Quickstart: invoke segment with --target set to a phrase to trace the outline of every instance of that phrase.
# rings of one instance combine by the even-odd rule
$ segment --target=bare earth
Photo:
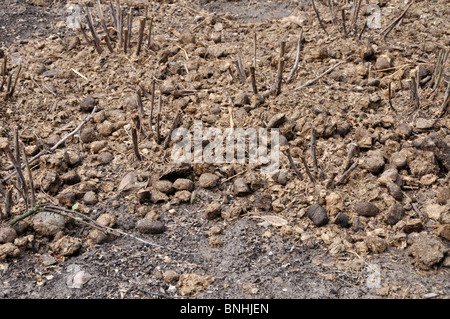
[[[67,4],[87,4],[99,35],[104,36],[95,1],[0,1],[0,62],[7,56],[7,70],[14,80],[20,65],[22,70],[13,95],[6,99],[6,81],[0,90],[0,144],[7,143],[14,152],[14,127],[18,128],[19,138],[30,158],[68,135],[96,108],[91,120],[55,150],[39,157],[31,166],[37,202],[71,208],[120,232],[106,235],[91,225],[66,217],[57,220],[47,216],[41,225],[37,213],[10,227],[9,222],[26,211],[25,203],[14,187],[17,181],[5,152],[0,153],[0,299],[73,299],[252,298],[298,299],[449,298],[450,190],[449,186],[450,130],[449,108],[441,110],[450,76],[449,58],[443,68],[442,79],[434,93],[429,86],[440,53],[450,45],[449,7],[446,0],[415,2],[385,39],[380,33],[408,7],[403,0],[361,2],[356,35],[350,28],[353,1],[345,5],[347,38],[343,33],[340,7],[348,1],[334,1],[334,23],[326,1],[314,1],[328,35],[319,24],[310,1],[128,1],[134,10],[131,43],[126,54],[120,46],[107,1],[101,1],[114,52],[110,52],[102,37],[100,54],[79,32],[67,27]],[[248,164],[174,164],[170,157],[173,141],[165,149],[164,141],[179,110],[182,114],[180,125],[192,130],[193,120],[202,120],[203,126],[257,128],[273,124],[285,138],[301,177],[296,175],[287,157],[287,146],[281,146],[280,171],[276,176],[262,175],[260,167]],[[369,4],[380,5],[381,28],[362,30]],[[282,40],[286,42],[281,94],[273,94]],[[343,174],[349,146],[356,145],[351,163],[359,164],[341,184],[331,183]],[[318,227],[308,215],[311,205],[321,205],[329,221]],[[138,116],[145,133],[145,137],[138,131],[140,162],[133,151],[132,132]],[[289,84],[285,82],[296,60],[297,43],[301,29],[304,33],[298,68]],[[146,4],[148,8],[142,50],[136,55],[140,19],[144,19]],[[158,97],[162,96],[161,143],[155,138]],[[314,171],[310,148],[311,128],[315,128],[318,171]],[[256,34],[256,83],[259,94],[254,94],[250,80]],[[418,77],[419,108],[410,94],[411,74]],[[342,63],[309,87],[294,90],[338,63]],[[5,189],[12,189],[15,204],[6,215]],[[235,62],[240,56],[247,78],[242,84]],[[149,18],[153,19],[152,46],[146,47]],[[153,80],[156,86],[151,131],[149,127]],[[376,212],[358,211],[359,203],[376,205]],[[135,93],[139,92],[145,112],[139,117]],[[309,179],[301,158],[304,157],[315,181]],[[245,195],[237,191],[239,178],[244,180]],[[125,1],[121,2],[127,23],[129,10]],[[92,42],[82,7],[82,21]],[[348,217],[348,223],[339,223],[340,213]],[[135,179],[123,179],[132,171]],[[391,106],[387,95],[391,84]],[[394,207],[402,212],[394,217]]]

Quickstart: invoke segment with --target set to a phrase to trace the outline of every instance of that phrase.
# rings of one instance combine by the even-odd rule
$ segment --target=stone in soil
[[[81,111],[84,112],[91,112],[94,108],[96,104],[96,100],[92,97],[87,97],[81,102],[79,106]]]
[[[159,180],[155,182],[152,184],[153,188],[161,192],[166,194],[170,194],[173,193],[174,189],[173,187],[173,183],[168,180]]]
[[[115,216],[108,213],[102,213],[96,220],[96,222],[103,226],[110,227],[110,228],[114,227],[117,221],[117,219]]]
[[[202,291],[207,287],[214,281],[214,277],[207,275],[200,275],[193,273],[189,273],[185,274],[182,274],[179,279],[178,283],[180,294],[183,296],[191,296],[191,297],[196,295]]]
[[[408,234],[411,233],[416,232],[420,232],[422,231],[424,226],[422,220],[418,218],[413,218],[415,219],[408,220],[403,227],[403,231]]]
[[[177,190],[182,190],[193,191],[194,189],[194,182],[188,179],[180,178],[177,178],[173,184],[173,187]]]
[[[13,258],[19,256],[20,252],[20,250],[18,247],[11,243],[6,243],[1,245],[0,246],[0,261],[5,260],[8,258]]]
[[[211,188],[216,186],[219,180],[219,178],[217,175],[210,173],[203,173],[200,177],[198,182],[200,187],[205,188]]]
[[[81,247],[82,243],[81,239],[74,237],[69,236],[65,236],[54,242],[50,243],[50,247],[57,255],[64,256],[70,256],[76,253]]]
[[[234,181],[233,188],[234,194],[237,196],[244,196],[250,193],[250,189],[247,184],[246,180],[243,178],[238,178]]]
[[[355,204],[354,209],[357,214],[361,216],[370,217],[376,217],[374,216],[378,215],[379,211],[378,207],[374,204],[370,202],[363,202]]]
[[[387,244],[384,239],[381,238],[377,236],[367,236],[365,242],[367,246],[370,251],[376,254],[379,254],[383,252],[387,249]]]
[[[95,192],[91,191],[88,192],[87,191],[83,197],[83,202],[87,205],[95,205],[98,201],[97,194]]]
[[[345,214],[341,212],[342,213],[339,213],[334,222],[336,224],[341,227],[345,228],[349,228],[351,225],[351,223],[349,221],[349,217]]]
[[[308,209],[308,217],[314,224],[314,225],[319,227],[324,225],[328,223],[329,220],[326,211],[319,205],[311,205]]]
[[[62,182],[68,185],[72,185],[80,182],[81,180],[80,174],[79,176],[76,171],[70,170],[72,171],[70,171],[66,173],[61,176]]]
[[[426,233],[420,233],[412,237],[412,243],[408,250],[408,254],[414,257],[416,266],[422,269],[428,269],[432,266],[442,261],[447,250],[442,241],[435,237]]]
[[[403,193],[400,187],[396,183],[392,182],[387,187],[390,195],[396,199],[398,201],[402,201],[403,199]]]
[[[10,227],[3,227],[1,228],[0,229],[0,244],[10,243],[14,242],[14,241],[17,236],[16,230]]]
[[[221,213],[222,209],[220,204],[215,202],[213,202],[206,207],[205,212],[205,218],[209,220],[212,220],[221,216]]]
[[[140,220],[139,220],[136,225],[136,229],[140,232],[146,234],[159,234],[165,231],[165,226],[160,221],[156,221],[152,219],[145,218]]]
[[[400,221],[403,217],[405,215],[405,211],[402,205],[397,203],[395,203],[390,207],[388,215],[385,221],[387,225],[394,225]]]
[[[95,127],[89,126],[87,127],[81,131],[80,138],[83,143],[90,143],[98,139],[97,133],[94,128]]]
[[[65,220],[64,216],[54,213],[43,211],[44,212],[39,212],[30,219],[32,224],[33,229],[38,233],[44,236],[53,236],[60,231],[64,230],[65,224]]]
[[[167,270],[162,274],[163,280],[167,283],[172,284],[176,283],[179,279],[180,276],[176,271],[172,270]]]

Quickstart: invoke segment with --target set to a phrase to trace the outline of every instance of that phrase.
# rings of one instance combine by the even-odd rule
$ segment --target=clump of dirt
[[[176,1],[157,2],[131,1],[130,6],[102,5],[106,24],[100,24],[96,1],[82,1],[89,9],[99,41],[98,47],[81,8],[85,35],[65,33],[64,21],[50,36],[7,45],[2,51],[3,64],[0,91],[0,145],[5,151],[0,158],[0,189],[2,226],[0,230],[0,295],[4,298],[158,298],[177,297],[208,298],[448,298],[450,204],[449,183],[450,122],[447,107],[449,81],[447,53],[450,40],[445,0],[431,5],[418,0],[386,37],[379,33],[407,8],[403,1],[373,1],[379,10],[382,28],[363,27],[369,4],[362,4],[352,25],[353,2],[344,5],[345,33],[336,1],[332,10],[320,2],[315,3],[322,25],[310,3],[250,1]],[[207,161],[176,163],[183,153],[174,153],[181,140],[170,134],[178,127],[192,133],[199,124],[204,131],[208,128],[278,129],[279,155],[278,169],[266,174],[264,160],[246,163]],[[15,133],[30,160],[37,206],[22,220],[10,223],[27,211],[24,192],[6,150],[16,157],[20,150],[14,146]],[[202,151],[216,144],[214,138],[202,135]],[[275,91],[277,74],[282,74],[281,88]],[[138,45],[141,20],[143,24],[142,43]],[[53,4],[59,11],[71,3]],[[252,155],[251,147],[245,150],[246,159]],[[29,182],[28,171],[24,166],[24,179]],[[297,59],[299,68],[291,72]],[[132,29],[128,34],[130,14]]]

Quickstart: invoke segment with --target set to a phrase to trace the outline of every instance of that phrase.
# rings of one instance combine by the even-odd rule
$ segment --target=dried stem
[[[152,84],[152,88],[151,105],[150,113],[149,124],[149,128],[151,132],[153,130],[152,126],[153,116],[154,103],[155,97],[155,81],[153,78]]]
[[[27,209],[28,209],[29,200],[28,197],[28,188],[24,177],[22,171],[21,167],[18,163],[8,146],[7,144],[3,149],[5,153],[6,153],[13,165],[16,171],[18,178],[18,180],[20,180],[21,187],[23,190],[22,195],[24,198]],[[17,189],[20,190],[19,186]]]
[[[411,76],[410,87],[410,97],[413,101],[415,103],[413,104],[414,108],[413,110],[419,109],[420,103],[418,92],[418,86],[417,77],[418,79],[417,69],[416,72],[412,72]]]
[[[254,94],[258,94],[258,92],[256,84],[255,67],[253,66],[250,67],[251,81],[253,92]]]
[[[391,22],[381,33],[382,34],[384,34],[384,36],[382,37],[386,38],[387,36],[392,30],[402,19],[408,10],[415,2],[415,0],[412,0],[407,7],[402,13],[402,14]]]
[[[116,12],[112,3],[112,1],[109,1],[109,6],[110,12],[112,19],[113,25],[117,30],[118,28],[117,20],[116,16]]]
[[[449,104],[450,100],[450,81],[449,81],[447,86],[446,91],[444,95],[444,99],[440,109],[439,116],[442,116],[444,114],[448,104]]]
[[[105,40],[108,48],[111,53],[115,52],[114,51],[112,47],[111,41],[109,33],[103,13],[101,6],[100,0],[97,0],[97,8],[100,19],[101,24],[105,34]]]
[[[285,61],[284,60],[285,47],[286,43],[285,41],[281,41],[280,46],[280,53],[277,72],[276,79],[274,87],[274,91],[276,96],[280,94],[281,93],[281,89],[282,77],[284,66]]]
[[[151,48],[152,32],[153,18],[151,18],[149,24],[148,39],[147,48],[149,49]]]
[[[319,80],[320,79],[327,74],[332,72],[335,68],[342,64],[344,62],[340,62],[336,64],[328,69],[320,75],[314,79],[313,79],[309,81],[303,85],[294,89],[295,90],[299,90],[307,87],[313,84]]]
[[[31,192],[31,206],[35,206],[36,204],[36,198],[35,194],[33,178],[30,166],[28,161],[28,157],[25,150],[25,148],[22,144],[22,151],[23,153],[26,166],[29,180]]]
[[[81,22],[80,20],[79,22],[79,27],[84,38],[88,44],[88,45],[92,45],[92,43],[85,31],[84,28],[84,27]]]
[[[240,55],[238,53],[237,58],[236,64],[241,80],[242,83],[245,83],[247,77],[244,69]]]
[[[177,128],[181,120],[182,116],[182,112],[180,111],[179,111],[176,116],[172,124],[172,126],[170,130],[167,135],[163,146],[165,150],[168,147],[171,140],[171,136],[173,131]]]
[[[357,147],[357,145],[353,143],[351,144],[350,145],[348,151],[347,156],[344,162],[343,169],[344,173],[350,166],[352,161],[352,159],[356,153]]]
[[[328,7],[329,7],[332,20],[333,24],[335,24],[335,18],[334,13],[333,0],[328,0]]]
[[[362,35],[366,29],[367,27],[367,22],[366,20],[361,31],[359,34],[358,39],[361,40]]]
[[[256,70],[257,62],[257,36],[255,32],[254,37],[254,47],[253,62],[253,66]]]
[[[301,179],[303,179],[303,177],[301,173],[298,169],[294,162],[290,151],[290,147],[288,147],[287,150],[287,156],[292,169],[293,169],[296,175]]]
[[[391,101],[392,97],[391,82],[389,82],[388,87],[388,101],[391,108],[393,110],[396,112],[396,109],[393,107],[392,100]]]
[[[127,41],[127,45],[130,49],[131,47],[131,42],[132,32],[133,14],[133,9],[131,6],[130,9],[128,19],[128,28]]]
[[[320,25],[324,31],[327,35],[327,36],[329,35],[324,25],[323,24],[318,11],[315,5],[315,1],[314,0],[310,0],[312,1],[312,5],[318,20]]]
[[[351,30],[354,29],[354,34],[357,34],[357,22],[361,4],[362,0],[355,0],[354,3],[353,10],[352,21],[349,29]]]
[[[342,25],[343,27],[344,36],[346,39],[347,35],[345,20],[345,9],[346,8],[342,7],[341,12]]]
[[[312,127],[311,130],[311,142],[310,147],[312,163],[314,171],[317,175],[318,171],[317,161],[316,154],[316,133],[314,127]]]
[[[160,144],[161,139],[160,132],[160,122],[161,118],[162,104],[162,96],[159,96],[158,115],[157,113],[156,122],[156,140],[157,144]]]
[[[358,165],[358,164],[359,163],[355,162],[336,180],[335,184],[336,186],[339,185],[343,184],[347,178],[348,178],[350,174]]]
[[[315,183],[315,181],[310,171],[307,163],[304,154],[302,154],[301,157],[302,162],[305,168],[307,174],[312,183]]]
[[[86,16],[85,16],[90,30],[94,40],[94,44],[97,51],[100,55],[102,52],[102,50],[100,44],[100,40],[96,31],[94,27],[92,17],[88,8],[87,6],[86,9]]]
[[[292,69],[286,81],[286,83],[290,83],[298,67],[299,62],[300,60],[301,44],[302,40],[303,30],[301,30],[299,37],[298,43],[297,44],[296,59]]]
[[[134,152],[136,156],[139,161],[142,161],[142,159],[139,153],[138,140],[137,134],[137,130],[136,127],[133,127],[132,130],[132,137],[134,149]]]
[[[139,56],[140,54],[143,39],[145,24],[145,19],[140,19],[139,22],[139,29],[138,42],[136,51],[136,55]]]
[[[97,103],[94,107],[94,108],[90,114],[79,124],[79,126],[70,133],[64,137],[52,147],[49,149],[44,149],[30,159],[28,163],[30,164],[44,154],[48,152],[52,152],[54,151],[63,143],[69,138],[77,133],[85,123],[87,123],[93,116],[97,108]],[[15,173],[13,173],[3,179],[4,182],[10,179],[14,174]],[[6,169],[10,169],[14,167],[15,166],[10,166]],[[22,168],[24,168],[24,165],[22,165]]]

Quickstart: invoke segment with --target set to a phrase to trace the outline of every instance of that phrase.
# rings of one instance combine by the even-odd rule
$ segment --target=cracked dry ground
[[[7,60],[0,99],[0,139],[3,148],[8,144],[14,155],[14,129],[29,158],[46,149],[31,165],[37,203],[75,209],[79,214],[122,233],[103,233],[103,229],[57,213],[40,211],[11,226],[10,221],[26,211],[25,203],[14,186],[18,182],[5,151],[1,155],[0,298],[449,298],[449,197],[450,119],[443,103],[449,83],[449,62],[442,59],[449,45],[449,9],[445,1],[416,1],[386,38],[380,33],[406,9],[405,1],[362,1],[354,35],[351,25],[353,1],[334,1],[333,20],[326,1],[314,1],[327,35],[320,25],[310,1],[132,1],[121,4],[126,30],[130,4],[133,17],[130,45],[126,53],[118,43],[118,34],[106,2],[101,1],[113,51],[108,50],[95,1],[80,1],[88,6],[101,40],[101,54],[79,32],[66,26],[67,6],[79,2],[11,1],[22,10],[9,12],[25,20],[13,19],[8,25],[0,60]],[[278,128],[281,134],[280,166],[276,174],[264,175],[258,165],[232,163],[176,165],[170,157],[174,142],[163,145],[177,114],[181,114],[179,125],[192,131],[195,119],[205,127]],[[27,28],[10,28],[14,21],[33,21],[30,12],[49,18],[46,28],[34,34]],[[381,29],[367,28],[360,34],[372,3],[380,7]],[[280,40],[285,42],[283,81],[279,95],[272,94],[280,58]],[[148,8],[141,53],[136,55],[140,21],[145,18],[146,4]],[[138,131],[140,161],[133,150],[133,130],[139,121],[145,133]],[[303,30],[299,63],[291,81],[286,81],[296,59],[299,33]],[[310,152],[312,127],[316,135],[316,170]],[[55,149],[51,147],[75,130],[92,111],[92,118]],[[13,82],[20,67],[20,75],[13,93],[6,92],[9,73]],[[295,90],[337,64],[341,64],[308,87]],[[9,212],[4,203],[10,189],[14,204]],[[344,10],[348,36],[344,37],[341,19],[341,6]],[[250,69],[254,66],[257,94],[252,90]],[[156,141],[157,114],[161,125],[161,142]],[[152,40],[148,48],[147,28],[152,19]],[[235,64],[239,56],[242,62],[244,82]],[[413,79],[416,84],[419,106],[410,86]],[[92,43],[83,8],[82,21]],[[353,168],[347,178],[340,179],[347,167]],[[288,147],[299,177],[288,159]],[[314,182],[308,177],[302,158],[311,172]],[[139,112],[138,98],[142,101],[143,113]],[[441,69],[441,80],[434,76]]]

